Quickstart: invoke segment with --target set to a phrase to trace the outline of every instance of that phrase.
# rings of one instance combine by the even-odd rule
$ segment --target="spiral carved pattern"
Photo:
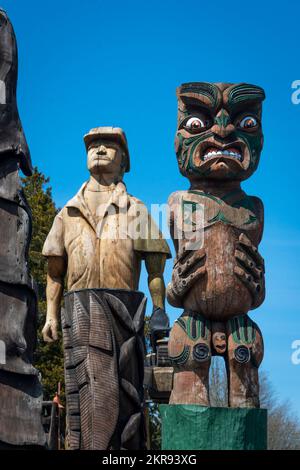
[[[249,362],[251,357],[249,348],[243,345],[240,345],[235,349],[234,354],[236,361],[242,364]]]
[[[208,360],[210,356],[210,351],[208,346],[204,343],[199,343],[195,345],[193,349],[193,355],[194,359],[198,362],[204,362]]]

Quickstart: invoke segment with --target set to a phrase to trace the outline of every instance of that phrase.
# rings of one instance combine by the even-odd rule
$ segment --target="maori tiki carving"
[[[42,392],[37,370],[32,366],[33,354],[36,342],[37,299],[33,281],[28,270],[28,251],[31,238],[31,212],[22,190],[19,178],[19,166],[26,175],[31,175],[31,165],[30,156],[18,113],[16,98],[17,70],[17,51],[15,35],[11,24],[4,11],[0,9],[0,240],[0,347],[1,351],[0,370],[0,399],[1,403],[0,420],[0,447],[19,446],[45,446],[45,438],[41,421]]]
[[[65,308],[62,314],[65,366],[68,436],[69,449],[145,449],[145,430],[143,414],[144,339],[143,330],[146,299],[138,290],[141,261],[145,261],[149,277],[148,282],[153,303],[152,336],[158,340],[168,328],[168,318],[164,311],[165,293],[163,274],[166,259],[170,254],[169,249],[142,203],[128,193],[122,180],[124,172],[129,170],[129,155],[125,133],[120,128],[102,127],[91,130],[85,137],[90,178],[56,217],[43,249],[43,253],[48,259],[47,302],[47,319],[43,332],[45,341],[54,341],[57,336],[57,322],[66,274],[68,292],[65,296]],[[135,222],[136,210],[144,213],[145,218],[140,225],[147,229],[142,236],[130,237],[127,222]]]
[[[261,305],[265,296],[264,273],[264,262],[257,249],[263,234],[263,205],[260,199],[247,195],[241,188],[240,183],[251,176],[257,168],[263,144],[263,137],[261,125],[262,103],[265,97],[264,90],[257,86],[245,84],[205,83],[187,83],[177,88],[178,106],[178,126],[175,144],[179,170],[190,182],[190,190],[173,193],[168,200],[171,210],[170,226],[177,254],[173,270],[172,281],[168,286],[167,295],[169,302],[174,306],[184,308],[184,312],[175,323],[170,335],[169,354],[174,365],[174,381],[170,403],[209,405],[209,372],[212,355],[224,356],[228,379],[229,407],[259,407],[258,369],[263,357],[263,340],[259,328],[248,316],[248,311]],[[180,240],[179,232],[183,228],[183,235]]]

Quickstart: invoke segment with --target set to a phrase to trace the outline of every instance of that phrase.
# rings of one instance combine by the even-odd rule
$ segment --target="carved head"
[[[178,106],[178,125],[175,143],[176,153],[180,172],[190,180],[208,179],[231,180],[245,180],[257,169],[263,144],[263,136],[261,124],[262,102],[265,97],[264,90],[258,86],[241,83],[237,84],[196,82],[184,84],[177,88]]]
[[[125,134],[122,129],[109,127],[100,127],[91,130],[84,138],[87,152],[87,165],[91,174],[101,174],[108,173],[116,175],[117,179],[121,180],[123,176],[124,172],[128,172],[130,167],[127,142]]]

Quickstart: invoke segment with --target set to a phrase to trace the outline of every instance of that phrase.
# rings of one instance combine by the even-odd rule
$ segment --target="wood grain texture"
[[[178,105],[178,126],[175,142],[176,155],[180,172],[189,180],[190,190],[175,192],[169,196],[170,219],[170,229],[176,251],[172,280],[167,289],[167,297],[172,306],[181,307],[185,310],[173,326],[169,343],[169,354],[174,364],[174,380],[170,404],[200,404],[209,407],[209,395],[208,382],[211,355],[224,356],[228,375],[229,407],[259,407],[259,393],[258,370],[263,357],[263,341],[259,328],[248,316],[249,311],[261,305],[265,298],[264,261],[257,248],[263,235],[264,216],[263,203],[256,197],[247,195],[241,188],[241,182],[251,176],[257,168],[263,144],[263,138],[261,122],[262,103],[266,95],[260,87],[244,83],[238,84],[193,82],[184,84],[177,89]],[[205,337],[200,333],[205,324],[208,333]]]
[[[142,408],[143,404],[143,368],[144,350],[142,326],[145,308],[145,298],[141,293],[130,291],[107,289],[86,289],[65,294],[65,308],[62,312],[62,322],[64,342],[65,367],[68,440],[70,449],[104,450],[109,449],[138,449],[145,447],[145,437]]]
[[[18,61],[16,40],[12,25],[5,12],[0,10],[0,76],[5,85],[1,94],[0,138],[0,339],[5,348],[6,358],[0,361],[0,436],[1,448],[9,447],[18,449],[44,446],[46,441],[41,419],[42,403],[42,390],[37,371],[32,365],[33,355],[36,345],[37,315],[37,299],[34,284],[28,269],[28,255],[32,225],[30,208],[22,191],[19,175],[19,166],[26,175],[30,175],[32,171],[30,155],[18,112],[16,96]]]

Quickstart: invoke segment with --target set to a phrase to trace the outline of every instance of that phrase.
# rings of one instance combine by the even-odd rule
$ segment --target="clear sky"
[[[131,156],[131,172],[126,177],[127,190],[148,204],[165,202],[172,191],[188,188],[187,181],[179,174],[173,148],[177,108],[175,89],[182,82],[205,81],[249,82],[265,87],[267,98],[264,104],[263,121],[265,144],[259,169],[243,187],[250,194],[259,196],[265,203],[265,231],[260,250],[266,261],[267,296],[265,303],[251,315],[262,329],[266,348],[263,368],[268,371],[279,396],[284,400],[289,400],[300,417],[300,367],[291,363],[291,343],[300,338],[300,273],[299,142],[300,105],[291,104],[291,82],[300,78],[299,61],[299,23],[300,5],[298,1],[273,2],[207,1],[183,2],[174,0],[128,1],[78,0],[2,0],[2,6],[9,14],[17,35],[19,50],[19,108],[34,162],[50,179],[56,204],[62,207],[87,178],[85,151],[82,136],[92,127],[103,125],[121,126],[127,133]],[[169,307],[168,311],[173,321],[181,312]],[[143,271],[140,289],[147,292],[146,277]],[[170,260],[166,270],[166,282],[170,279],[172,264]]]

